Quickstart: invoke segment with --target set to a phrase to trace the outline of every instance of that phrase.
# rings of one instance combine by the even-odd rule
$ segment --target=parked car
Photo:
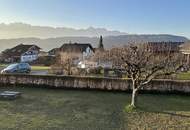
[[[30,73],[31,71],[31,66],[27,63],[14,63],[16,64],[12,64],[5,68],[1,71],[1,74],[16,73]]]

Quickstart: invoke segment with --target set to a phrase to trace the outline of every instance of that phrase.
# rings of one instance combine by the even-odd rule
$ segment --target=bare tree
[[[155,52],[149,49],[152,48],[147,45],[149,44],[135,44],[131,45],[128,45],[122,48],[117,48],[111,49],[107,56],[111,59],[116,66],[120,65],[120,69],[121,67],[126,72],[128,77],[132,80],[132,94],[131,107],[136,107],[137,103],[137,99],[138,91],[144,87],[146,87],[148,83],[149,83],[155,78],[158,76],[175,74],[176,72],[180,71],[183,66],[182,57],[180,53],[175,52],[171,52],[171,48],[169,48],[165,51],[161,53],[159,53]]]
[[[60,66],[62,69],[64,73],[64,74],[71,75],[72,75],[72,67],[74,66],[74,62],[78,59],[78,55],[74,53],[67,53],[61,52],[57,55],[56,59],[57,63],[56,61],[56,66]]]

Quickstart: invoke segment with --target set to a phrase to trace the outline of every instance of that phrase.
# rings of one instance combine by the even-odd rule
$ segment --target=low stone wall
[[[61,88],[82,89],[91,89],[106,90],[110,90],[127,91],[131,90],[131,82],[130,80],[120,79],[104,78],[84,77],[63,76],[48,76],[28,75],[0,75],[0,82],[1,86],[6,85],[22,85],[38,87],[48,87]],[[190,81],[164,80],[154,80],[146,87],[142,88],[143,91],[148,91],[167,92],[173,92],[190,93]]]

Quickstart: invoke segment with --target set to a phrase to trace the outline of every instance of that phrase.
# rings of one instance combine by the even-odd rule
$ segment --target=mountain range
[[[95,37],[100,35],[107,36],[112,36],[125,35],[128,33],[117,31],[110,31],[104,28],[96,28],[90,27],[86,29],[78,29],[63,27],[57,27],[39,26],[34,26],[29,24],[19,23],[14,23],[6,24],[2,23],[1,25],[0,23],[0,39],[19,38],[24,38],[33,37],[46,39],[45,38],[65,37],[77,37],[81,36],[90,37]]]
[[[25,44],[35,44],[42,48],[43,50],[47,51],[53,48],[56,48],[61,46],[62,44],[70,42],[75,43],[75,42],[80,43],[88,43],[92,44],[93,47],[97,47],[97,45],[99,41],[99,36],[103,34],[103,42],[106,48],[116,47],[125,45],[129,43],[151,42],[171,41],[176,42],[185,42],[189,40],[185,37],[172,35],[165,34],[155,35],[133,35],[118,31],[110,31],[106,29],[100,28],[95,28],[91,27],[86,29],[78,29],[80,30],[75,29],[62,27],[56,28],[51,27],[33,26],[29,24],[17,23],[14,23],[10,24],[0,24],[0,51],[2,51],[8,48],[14,47],[14,46],[22,43]]]

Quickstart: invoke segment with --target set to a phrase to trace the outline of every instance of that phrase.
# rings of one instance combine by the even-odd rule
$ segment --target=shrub
[[[102,72],[103,68],[101,67],[97,67],[99,68],[89,68],[87,71],[88,74],[102,74]]]
[[[52,65],[50,70],[49,71],[50,74],[62,75],[64,72],[63,73],[63,68],[60,66]]]
[[[125,112],[130,113],[131,113],[136,111],[136,107],[129,105],[128,104],[125,108]]]

